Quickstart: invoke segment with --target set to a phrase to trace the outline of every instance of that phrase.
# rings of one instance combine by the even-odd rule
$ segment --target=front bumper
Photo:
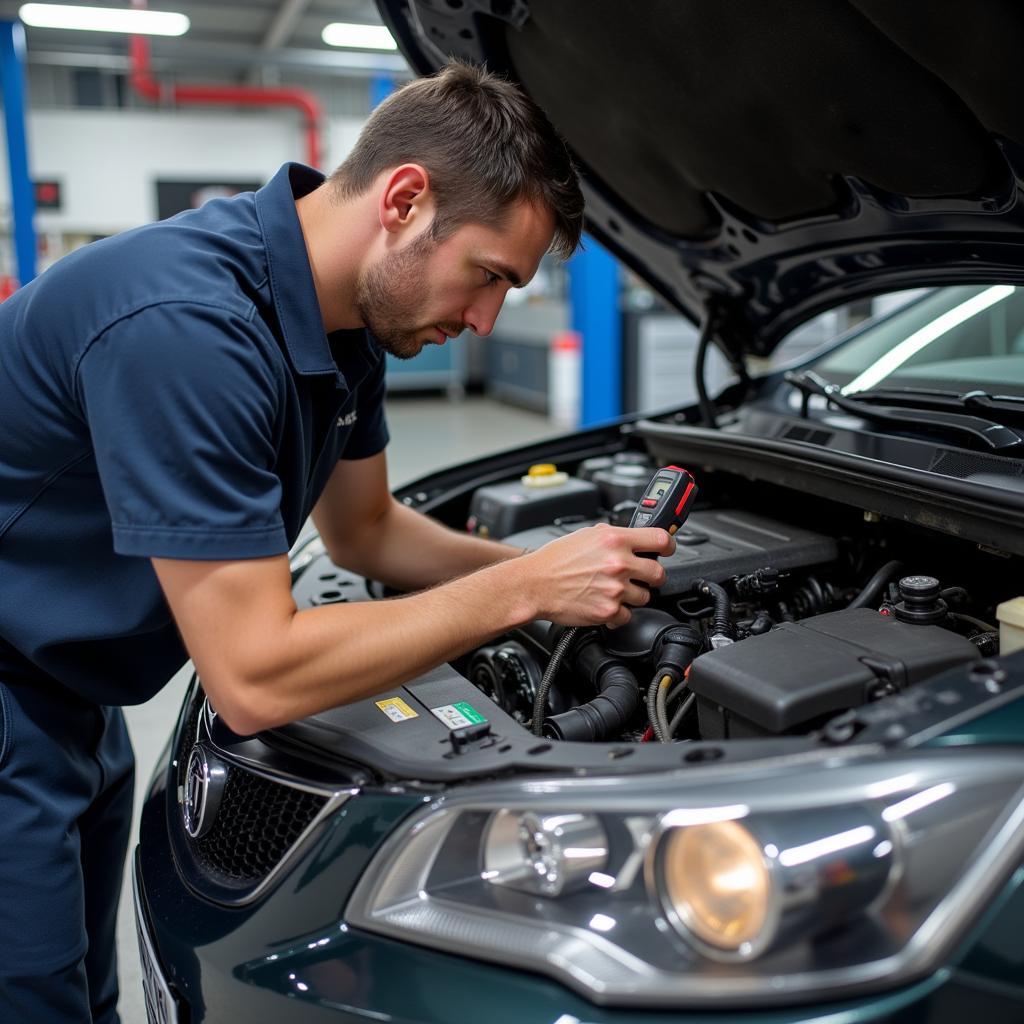
[[[421,799],[404,794],[363,792],[344,805],[261,898],[234,909],[203,897],[187,882],[174,855],[168,830],[178,827],[176,801],[167,799],[166,773],[160,773],[143,809],[135,895],[150,926],[154,952],[171,990],[181,999],[181,1023],[244,1021],[248,1024],[337,1020],[343,1022],[393,1021],[412,1024],[705,1024],[712,1016],[717,1024],[867,1024],[871,1022],[955,1024],[980,1011],[988,1024],[1019,1022],[1024,1014],[1024,989],[951,965],[912,986],[859,999],[762,1011],[706,1012],[626,1010],[597,1007],[550,980],[516,969],[454,956],[362,932],[343,923],[343,907],[376,848]],[[1024,872],[1020,872],[981,928],[966,965],[984,971],[985,936],[1011,933],[1024,915]]]

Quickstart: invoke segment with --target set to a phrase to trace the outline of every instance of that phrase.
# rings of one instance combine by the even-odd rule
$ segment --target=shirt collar
[[[299,163],[286,163],[255,196],[256,210],[266,248],[270,287],[287,352],[296,371],[301,374],[341,373],[332,356],[321,315],[304,239],[294,201],[311,192],[323,183],[324,175]]]

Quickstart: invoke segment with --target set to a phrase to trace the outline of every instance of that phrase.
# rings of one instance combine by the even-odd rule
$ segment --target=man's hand
[[[675,551],[675,541],[665,530],[654,528],[620,528],[601,524],[576,531],[516,560],[516,566],[522,570],[523,585],[535,603],[537,618],[549,619],[563,625],[598,625],[621,626],[630,619],[630,607],[644,606],[650,599],[650,588],[664,584],[666,572],[656,560],[639,556],[635,552],[655,552],[667,556]]]

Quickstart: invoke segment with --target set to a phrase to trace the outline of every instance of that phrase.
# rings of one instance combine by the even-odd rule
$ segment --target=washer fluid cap
[[[568,479],[568,473],[557,471],[555,464],[535,464],[529,468],[527,475],[521,477],[521,481],[525,487],[540,488],[558,486],[564,484]]]

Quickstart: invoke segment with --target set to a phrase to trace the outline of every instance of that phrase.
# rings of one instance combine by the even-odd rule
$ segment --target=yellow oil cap
[[[531,466],[528,471],[528,475],[532,477],[550,476],[556,474],[557,470],[555,464],[546,463],[542,464],[536,464]]]

